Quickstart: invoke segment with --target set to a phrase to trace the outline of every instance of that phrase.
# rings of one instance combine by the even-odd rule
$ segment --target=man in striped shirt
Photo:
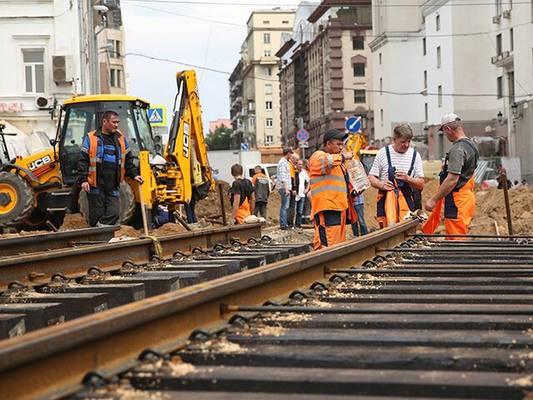
[[[290,171],[289,158],[292,153],[292,149],[289,147],[283,147],[283,156],[278,162],[276,174],[277,186],[280,196],[281,203],[280,206],[280,216],[279,221],[280,225],[280,229],[285,230],[288,228],[287,211],[288,213],[292,185]]]
[[[393,129],[393,143],[379,150],[377,154],[369,174],[369,178],[371,185],[379,190],[377,201],[377,218],[381,228],[400,222],[409,211],[414,211],[415,207],[414,190],[422,190],[424,185],[424,176],[421,157],[410,145],[413,135],[411,127],[407,124],[400,124]]]

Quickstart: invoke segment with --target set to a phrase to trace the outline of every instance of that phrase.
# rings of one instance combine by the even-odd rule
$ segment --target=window
[[[497,98],[499,99],[503,97],[503,76],[502,78],[501,76],[497,78]]]
[[[379,87],[380,95],[382,95],[383,87],[383,81],[381,77],[379,80]]]
[[[365,64],[363,63],[354,63],[353,66],[353,71],[354,77],[364,77],[365,75]]]
[[[354,102],[357,103],[366,103],[366,91],[363,89],[355,89],[354,92]]]
[[[269,20],[263,20],[263,24],[267,25],[271,23],[270,22]]]
[[[382,53],[379,53],[378,56],[378,60],[379,60],[378,62],[380,66],[382,63]]]
[[[25,93],[44,93],[44,49],[23,49],[23,58],[25,82]]]
[[[497,55],[498,55],[502,54],[502,34],[498,34],[497,36],[496,34],[496,49]]]
[[[364,50],[364,36],[353,36],[352,39],[352,46],[353,50]]]
[[[426,89],[427,89],[427,71],[425,71],[423,72],[424,78],[424,84],[423,88]]]
[[[110,57],[115,58],[120,58],[122,53],[121,50],[121,41],[117,40],[108,40],[108,42],[109,50],[107,50]]]
[[[266,135],[266,139],[265,143],[268,144],[272,144],[273,142],[273,136],[271,135]]]
[[[423,55],[425,56],[427,54],[426,43],[426,38],[423,38],[422,42],[423,50]]]
[[[438,107],[442,107],[442,87],[440,84],[438,87]]]
[[[289,21],[288,20],[284,20],[283,19],[282,24],[289,24]]]
[[[110,71],[110,86],[113,87],[122,87],[121,83],[122,79],[121,74],[121,70],[119,69],[111,68]]]
[[[263,36],[263,43],[266,44],[270,44],[270,33],[264,33]]]
[[[429,121],[428,120],[428,103],[426,103],[424,104],[424,108],[425,122]]]
[[[270,57],[271,55],[271,51],[269,50],[265,50],[264,52],[264,56],[266,57]]]
[[[249,99],[248,102],[248,110],[251,111],[255,110],[255,104],[254,100]]]
[[[439,45],[437,48],[436,57],[437,55],[437,68],[441,68],[441,49]]]
[[[264,75],[267,76],[272,76],[272,67],[264,67]]]
[[[507,83],[509,95],[509,103],[514,103],[515,100],[514,95],[515,97],[514,82],[515,82],[514,77],[514,71],[509,71],[508,74],[507,79],[508,77]]]
[[[251,117],[250,119],[249,117],[248,123],[250,132],[251,131],[255,131],[255,118]]]
[[[272,110],[272,101],[266,101],[265,104],[265,109],[268,110]]]
[[[272,128],[273,126],[273,119],[271,118],[266,118],[265,121],[265,126],[268,128]]]
[[[380,109],[380,126],[383,127],[384,125],[384,116],[383,109]]]
[[[510,30],[510,51],[513,51],[514,49],[514,32],[512,27]]]
[[[265,92],[265,94],[272,94],[272,84],[265,84],[264,88]]]
[[[436,31],[440,31],[440,15],[437,15],[436,18]]]

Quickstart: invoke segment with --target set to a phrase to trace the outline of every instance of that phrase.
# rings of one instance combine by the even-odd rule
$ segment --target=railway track
[[[0,343],[0,386],[8,398],[63,397],[74,399],[146,398],[157,399],[220,399],[329,398],[390,399],[437,398],[516,399],[531,398],[533,363],[531,350],[533,319],[532,289],[533,249],[529,238],[514,240],[464,240],[451,243],[419,236],[411,237],[417,222],[409,222],[330,249],[300,256],[134,303],[63,324],[64,329],[52,327]],[[33,385],[20,386],[25,380]]]
[[[200,231],[203,235],[196,233],[161,238],[166,248],[176,250],[170,257],[163,254],[132,258],[130,253],[123,252],[139,247],[144,250],[145,241],[130,241],[125,248],[121,243],[107,244],[107,238],[113,235],[114,229],[92,231],[88,230],[25,237],[21,247],[11,246],[11,251],[17,255],[21,248],[28,250],[27,243],[35,243],[32,248],[36,253],[6,257],[1,260],[6,267],[0,268],[1,281],[7,282],[10,270],[21,278],[11,282],[0,293],[0,340],[15,336],[46,327],[178,289],[284,259],[311,250],[309,245],[278,245],[267,237],[260,238],[259,226],[243,226],[225,229],[223,234],[232,234],[231,245],[224,245],[225,240],[221,240],[220,229]],[[56,265],[54,275],[46,282],[46,274],[28,261],[46,258],[49,266]],[[180,250],[191,249],[192,244],[203,240],[204,244],[216,242],[211,248],[193,248],[188,254]],[[74,243],[65,239],[77,239],[77,244],[84,237],[94,241],[85,240],[74,248],[59,248]],[[25,262],[34,270],[28,278],[22,272]],[[79,258],[74,266],[66,262],[73,258],[72,252]],[[95,254],[99,256],[98,265],[91,264]],[[85,266],[86,272],[80,274],[80,266]],[[0,240],[0,249],[8,249]],[[43,251],[48,246],[57,250]],[[97,238],[97,252],[93,247]],[[89,261],[83,258],[89,254]]]

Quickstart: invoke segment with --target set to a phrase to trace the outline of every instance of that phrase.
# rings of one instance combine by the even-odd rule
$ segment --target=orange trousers
[[[439,200],[435,208],[432,212],[428,220],[422,227],[422,232],[428,234],[432,234],[440,223],[442,207],[444,206],[444,222],[446,234],[468,234],[470,225],[474,215],[476,206],[475,195],[473,191],[474,185],[474,180],[472,177],[462,188],[457,191],[453,191],[443,199]],[[457,237],[447,237],[446,240],[460,240],[463,238]]]
[[[316,213],[314,216],[314,237],[313,246],[315,250],[335,245],[346,241],[346,211],[325,210]]]
[[[243,224],[245,218],[251,215],[251,211],[250,204],[247,198],[246,198],[242,204],[239,207],[237,211],[235,219],[238,225],[239,224]]]
[[[385,216],[377,216],[376,218],[379,224],[380,228],[383,228],[394,225],[402,221],[405,216],[409,213],[410,209],[406,200],[401,190],[398,190],[397,196],[394,190],[392,190],[385,193],[378,193],[377,197],[378,209],[378,214],[383,214],[379,212],[380,204],[383,204]],[[383,203],[383,197],[385,197],[384,204]]]

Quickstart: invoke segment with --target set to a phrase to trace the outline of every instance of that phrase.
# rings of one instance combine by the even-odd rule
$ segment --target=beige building
[[[370,105],[372,101],[372,75],[371,54],[368,44],[367,35],[371,33],[371,14],[370,1],[362,2],[350,7],[330,7],[327,0],[310,8],[310,3],[302,2],[296,12],[295,28],[291,39],[287,40],[277,53],[281,58],[280,80],[284,89],[281,101],[282,129],[284,140],[287,144],[296,146],[296,132],[303,127],[310,133],[309,146],[311,151],[321,146],[321,134],[331,128],[344,129],[345,119],[352,115],[361,116],[363,120],[363,127],[368,136],[373,137],[373,115]]]
[[[279,145],[281,141],[280,122],[280,91],[278,73],[278,59],[275,55],[276,51],[281,47],[283,35],[291,34],[294,20],[294,10],[275,10],[253,11],[248,21],[248,34],[241,47],[242,69],[242,110],[241,117],[243,133],[242,140],[248,143],[253,147],[262,146]]]

